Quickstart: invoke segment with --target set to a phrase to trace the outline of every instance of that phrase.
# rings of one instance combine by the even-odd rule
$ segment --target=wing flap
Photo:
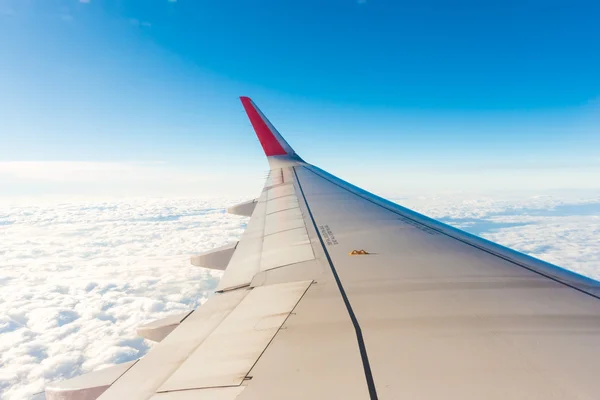
[[[306,228],[303,226],[298,228],[287,230],[267,236],[265,235],[261,257],[260,271],[263,271],[287,265],[311,260],[315,258],[310,240],[307,233]]]
[[[304,219],[299,207],[286,210],[279,213],[266,215],[266,219],[264,235],[266,236],[292,229],[301,228],[305,226]]]
[[[105,400],[109,399],[120,400],[124,399],[133,400],[146,400],[155,394],[158,387],[174,373],[189,356],[221,323],[237,306],[249,292],[248,290],[238,290],[215,295],[203,305],[197,309],[135,365],[116,381],[99,399]]]
[[[226,271],[219,283],[216,291],[224,291],[248,285],[252,278],[260,270],[260,260],[262,248],[265,220],[266,204],[266,191],[263,191],[257,202],[251,218],[230,260]]]
[[[294,195],[291,195],[280,197],[275,198],[267,202],[266,215],[271,214],[299,207],[298,200],[294,193]]]
[[[267,199],[269,201],[280,197],[284,197],[292,195],[295,195],[294,186],[290,183],[291,184],[287,184],[279,186],[274,187],[268,190]]]
[[[207,389],[189,390],[161,393],[157,393],[148,400],[233,400],[237,398],[245,388],[245,386],[238,386],[236,387],[212,388]]]
[[[250,284],[255,275],[263,271],[291,264],[303,262],[315,259],[312,244],[307,234],[304,217],[301,211],[295,187],[295,179],[290,166],[271,170],[263,191],[257,202],[249,224],[231,258],[226,271],[219,284],[218,290],[222,291],[234,289]]]
[[[246,378],[247,374],[309,287],[312,281],[301,281],[260,287],[253,289],[235,309],[186,360],[157,391],[162,392],[232,386],[239,386]]]

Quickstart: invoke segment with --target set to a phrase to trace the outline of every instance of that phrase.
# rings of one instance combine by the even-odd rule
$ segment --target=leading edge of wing
[[[544,261],[451,226],[376,195],[339,178],[313,165],[305,165],[306,169],[317,175],[365,200],[395,213],[402,217],[422,226],[433,230],[485,252],[510,262],[520,267],[531,271],[600,300],[600,281],[556,265]]]

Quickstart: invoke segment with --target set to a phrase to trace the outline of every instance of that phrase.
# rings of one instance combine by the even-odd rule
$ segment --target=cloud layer
[[[572,270],[584,275],[600,280],[600,246],[597,241],[600,236],[600,196],[588,193],[584,197],[579,193],[566,193],[558,195],[528,196],[505,198],[477,196],[418,197],[398,200],[398,202],[456,227],[543,260]]]
[[[22,399],[42,390],[47,383],[141,357],[150,349],[151,343],[135,336],[135,328],[145,322],[197,307],[213,292],[220,274],[189,265],[189,255],[236,240],[243,231],[246,219],[225,214],[224,206],[243,200],[144,199],[140,200],[84,201],[34,205],[0,206],[0,398]],[[600,246],[596,243],[600,233],[600,197],[541,196],[510,198],[456,195],[440,197],[415,197],[399,199],[399,203],[463,229],[540,258],[600,279]]]
[[[43,206],[7,207],[0,210],[0,398],[20,399],[43,390],[46,383],[141,357],[152,344],[135,336],[135,328],[142,323],[174,313],[192,309],[202,303],[213,290],[220,274],[189,265],[189,255],[236,240],[244,229],[244,219],[225,214],[222,201],[168,200],[135,200],[97,203],[60,204]]]

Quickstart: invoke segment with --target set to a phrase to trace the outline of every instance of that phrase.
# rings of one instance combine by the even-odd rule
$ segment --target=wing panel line
[[[410,217],[410,216],[379,203],[336,182],[329,179],[321,174],[314,171],[310,168],[304,168],[307,170],[330,183],[362,199],[380,207],[402,217],[410,220],[417,224],[440,233],[446,236],[494,256],[498,257],[515,265],[570,288],[600,300],[600,296],[564,281],[556,277],[530,267],[520,262],[476,244],[452,235],[445,231],[434,226],[429,225]],[[571,271],[559,267],[553,266],[562,270],[575,274]],[[593,279],[582,276],[580,277],[591,280]]]
[[[349,315],[355,330],[357,340],[369,393],[371,400],[377,400],[378,398],[376,389],[369,361],[367,352],[362,333],[362,331],[337,272],[323,240],[319,229],[318,228],[309,205],[307,201],[300,181],[296,171],[296,167],[292,167],[300,192],[305,203],[310,217],[333,275]]]

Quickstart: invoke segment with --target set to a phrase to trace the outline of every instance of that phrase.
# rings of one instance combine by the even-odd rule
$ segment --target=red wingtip
[[[286,152],[269,126],[272,126],[254,104],[250,98],[245,96],[241,96],[240,99],[258,138],[262,146],[266,156],[287,155],[287,152]]]

